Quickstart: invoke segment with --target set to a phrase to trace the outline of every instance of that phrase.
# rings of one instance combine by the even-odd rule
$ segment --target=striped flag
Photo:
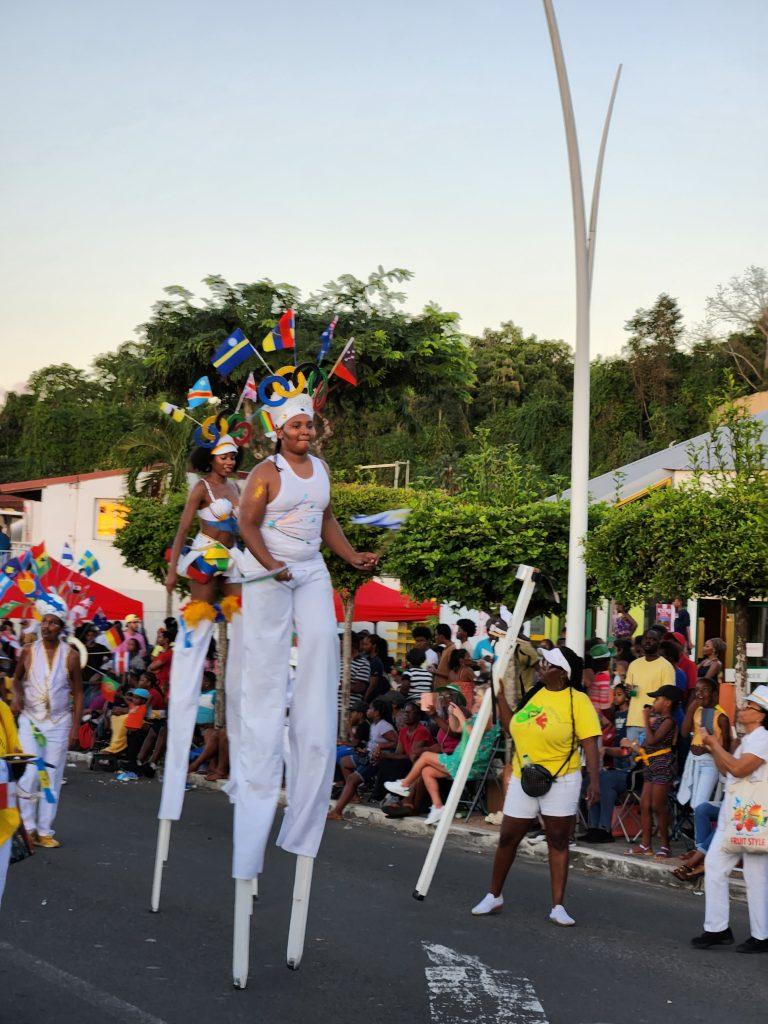
[[[104,632],[104,640],[107,646],[110,650],[114,650],[123,642],[123,634],[122,629],[119,623],[115,623],[112,627]]]
[[[321,343],[316,362],[320,365],[329,352],[333,339],[334,330],[338,322],[338,316],[335,316],[324,332],[321,335]]]
[[[211,361],[213,366],[223,376],[228,376],[234,369],[251,356],[255,354],[255,350],[241,329],[237,328],[230,334],[216,351]]]
[[[106,702],[114,702],[120,686],[118,681],[102,673],[101,693]]]
[[[187,401],[188,408],[193,409],[205,404],[213,398],[213,394],[208,376],[203,376],[195,382],[188,392]]]
[[[117,675],[123,675],[129,671],[130,653],[127,649],[120,651],[116,651],[114,657],[114,669]]]
[[[63,546],[60,562],[64,565],[70,567],[74,566],[74,553],[69,543],[65,542]]]
[[[277,325],[267,334],[262,343],[262,349],[266,352],[295,348],[295,320],[293,310],[288,309],[280,318]]]
[[[268,410],[263,408],[258,411],[258,421],[263,430],[266,435],[275,434],[275,429],[271,416]]]
[[[32,546],[31,553],[38,576],[42,577],[51,569],[51,563],[45,547],[45,543],[41,541],[40,545]]]
[[[256,401],[258,398],[258,393],[253,372],[250,372],[242,393],[242,400]]]

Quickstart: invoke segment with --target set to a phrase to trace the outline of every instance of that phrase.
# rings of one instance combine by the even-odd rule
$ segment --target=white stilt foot
[[[252,895],[254,900],[258,899],[259,895],[259,889],[258,876],[255,876],[252,882]]]
[[[246,987],[249,969],[250,917],[251,919],[255,880],[241,879],[235,879],[235,907],[233,949],[233,983],[236,988],[242,989]]]
[[[163,867],[168,858],[171,829],[171,819],[160,819],[159,823],[157,845],[151,899],[151,912],[158,912],[159,908],[162,883]]]
[[[287,964],[290,969],[295,970],[299,968],[303,953],[314,859],[306,856],[297,856],[297,862],[287,952]]]

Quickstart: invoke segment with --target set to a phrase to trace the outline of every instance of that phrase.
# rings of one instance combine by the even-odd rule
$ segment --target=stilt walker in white
[[[11,711],[19,716],[19,737],[22,748],[45,762],[45,770],[30,763],[18,785],[17,792],[23,822],[33,844],[51,849],[62,845],[54,837],[53,823],[57,814],[68,749],[76,740],[82,713],[83,698],[80,655],[63,638],[66,623],[62,614],[48,610],[45,601],[37,601],[37,610],[43,614],[40,624],[40,640],[22,649],[13,680],[14,694]]]
[[[328,465],[309,452],[315,437],[313,400],[301,393],[270,409],[276,444],[276,453],[254,468],[244,485],[239,521],[241,535],[246,546],[244,574],[278,573],[271,578],[243,584],[243,644],[234,779],[230,794],[235,807],[233,873],[236,883],[233,971],[235,987],[244,988],[247,978],[252,886],[263,868],[265,847],[275,812],[283,775],[283,741],[292,632],[298,635],[298,656],[288,722],[291,767],[288,777],[287,805],[276,844],[298,856],[288,946],[288,967],[298,968],[302,955],[313,865],[323,834],[334,771],[339,660],[339,646],[331,580],[320,550],[321,543],[360,571],[373,570],[379,561],[375,553],[355,551],[347,540],[331,509]],[[235,711],[230,702],[230,722]]]
[[[195,724],[205,662],[215,622],[223,617],[230,625],[227,673],[236,672],[239,666],[240,622],[240,587],[233,581],[238,577],[241,553],[237,546],[238,487],[231,479],[242,459],[242,441],[227,434],[229,425],[223,417],[211,417],[196,438],[202,442],[191,451],[191,466],[202,476],[189,493],[171,552],[165,588],[172,593],[181,574],[189,579],[190,601],[180,609],[169,684],[168,735],[159,818],[158,837],[151,900],[152,912],[159,910],[163,867],[169,852],[171,822],[180,820],[188,771],[190,748]],[[195,517],[199,520],[199,532],[189,546],[185,541]]]

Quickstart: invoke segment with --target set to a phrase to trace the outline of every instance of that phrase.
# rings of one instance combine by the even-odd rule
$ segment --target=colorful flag
[[[18,607],[20,607],[20,602],[12,602],[0,604],[0,618],[3,618],[7,616]]]
[[[9,576],[2,575],[0,578],[0,601],[2,599],[9,589],[11,589],[13,585],[13,579]]]
[[[38,576],[42,577],[51,569],[51,563],[45,547],[45,543],[43,542],[38,545],[31,547],[31,553]]]
[[[17,574],[15,581],[19,589],[28,600],[33,601],[47,598],[47,594],[40,584],[39,579],[36,574],[30,571],[25,571]]]
[[[3,566],[3,573],[12,579],[16,577],[18,573],[23,572],[25,568],[20,558],[15,557],[8,560]]]
[[[94,599],[91,597],[83,596],[79,602],[70,609],[68,618],[70,624],[73,629],[75,628],[88,618],[89,612]]]
[[[195,382],[188,392],[187,401],[188,408],[193,409],[205,404],[213,398],[213,394],[208,376],[203,376]]]
[[[268,409],[261,408],[258,413],[258,421],[264,432],[267,435],[275,433],[275,427]]]
[[[74,553],[69,543],[65,542],[63,546],[61,557],[61,563],[66,566],[72,567],[74,564]]]
[[[262,349],[266,352],[276,351],[286,349],[293,349],[295,345],[295,322],[293,310],[288,309],[280,318],[277,325],[267,334],[262,343]]]
[[[392,530],[398,530],[405,522],[411,511],[409,508],[387,510],[382,512],[369,515],[360,515],[352,516],[350,521],[355,524]]]
[[[78,563],[78,567],[84,576],[89,577],[100,569],[100,564],[92,552],[91,553],[88,549],[80,559]]]
[[[258,400],[258,395],[257,388],[253,372],[250,372],[242,393],[242,400],[254,401]]]
[[[336,363],[330,372],[329,376],[335,375],[354,386],[357,386],[358,382],[356,370],[356,355],[354,345],[354,339],[350,339],[345,347]]]
[[[100,608],[93,614],[92,621],[94,627],[101,632],[102,632],[109,627],[109,621],[104,614],[102,609]]]
[[[102,673],[101,693],[106,702],[114,702],[120,686],[118,681]]]
[[[107,646],[111,650],[116,649],[123,641],[123,634],[122,629],[119,623],[116,623],[104,633],[104,640]]]
[[[327,328],[321,335],[321,343],[316,362],[320,365],[329,352],[333,339],[334,330],[338,322],[338,316],[335,316]]]
[[[216,351],[211,361],[213,366],[223,376],[229,375],[234,369],[251,356],[255,354],[253,347],[241,329],[237,328],[230,334]]]
[[[129,669],[130,653],[127,649],[120,651],[116,651],[114,657],[114,671],[119,675],[123,675],[127,673]]]
[[[160,403],[160,411],[171,417],[174,421],[179,423],[183,422],[185,415],[184,411],[175,405],[167,402]]]

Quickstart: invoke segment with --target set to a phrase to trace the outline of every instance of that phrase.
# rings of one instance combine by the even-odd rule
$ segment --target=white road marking
[[[432,1024],[528,1024],[547,1024],[546,1015],[531,983],[527,978],[514,976],[506,970],[493,970],[482,963],[477,957],[461,954],[443,945],[421,942],[431,964],[425,970],[430,1006],[430,1017]]]
[[[110,1019],[128,1024],[168,1024],[163,1020],[149,1013],[136,1006],[106,992],[42,959],[18,949],[6,942],[0,942],[1,959],[71,992],[85,1002],[110,1014]]]

